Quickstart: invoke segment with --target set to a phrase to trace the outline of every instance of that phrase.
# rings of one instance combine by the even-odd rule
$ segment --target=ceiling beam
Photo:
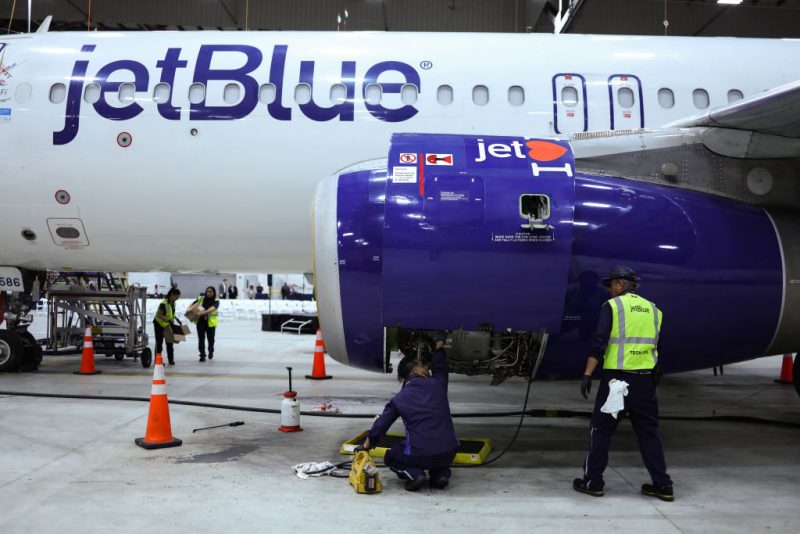
[[[74,1],[70,0],[66,0],[66,4],[67,3],[80,13],[83,17],[88,17],[88,13],[78,6],[76,5]]]
[[[715,21],[720,17],[728,10],[730,6],[725,6],[720,9],[703,25],[692,35],[698,36]]]
[[[239,24],[237,20],[232,13],[226,3],[225,0],[219,0],[219,2],[222,6],[235,25]]]

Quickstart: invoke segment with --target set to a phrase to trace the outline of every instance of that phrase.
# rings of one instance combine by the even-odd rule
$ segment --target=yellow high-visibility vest
[[[169,303],[168,299],[163,299],[162,303],[165,307],[165,318],[163,319],[156,314],[155,321],[161,326],[166,328],[169,324],[175,317],[175,312],[173,306]]]
[[[612,324],[609,341],[604,356],[604,369],[623,370],[646,370],[654,368],[658,360],[657,346],[663,315],[655,304],[632,292],[610,299],[608,303],[612,312]]]
[[[217,326],[218,324],[219,310],[215,306],[215,310],[207,316],[208,327],[212,328]],[[204,299],[203,294],[197,298],[197,304],[201,306]]]

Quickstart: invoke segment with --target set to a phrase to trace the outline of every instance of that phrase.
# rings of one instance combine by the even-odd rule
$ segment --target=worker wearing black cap
[[[666,501],[674,500],[672,481],[666,471],[666,464],[658,428],[658,405],[656,397],[657,382],[660,376],[659,341],[663,314],[653,303],[634,293],[638,286],[638,278],[631,268],[624,266],[615,266],[603,281],[612,297],[602,307],[581,385],[581,393],[586,399],[591,390],[592,375],[599,362],[603,362],[601,378],[590,423],[590,450],[585,460],[583,477],[574,480],[573,489],[600,498],[604,493],[603,473],[607,465],[610,443],[619,421],[625,414],[629,415],[645,465],[652,479],[652,484],[644,484],[641,489],[642,493]],[[627,383],[627,394],[624,398],[624,408],[616,416],[600,410],[609,398],[609,382],[613,379]]]

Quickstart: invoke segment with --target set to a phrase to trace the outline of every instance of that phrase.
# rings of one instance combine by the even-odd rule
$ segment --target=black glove
[[[584,375],[581,382],[581,393],[584,399],[588,399],[588,395],[591,391],[591,387],[592,375]]]

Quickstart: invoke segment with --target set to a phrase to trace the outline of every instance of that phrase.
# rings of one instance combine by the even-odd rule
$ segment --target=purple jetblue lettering
[[[204,101],[190,106],[190,120],[230,120],[242,118],[252,112],[258,101],[259,83],[250,74],[262,63],[262,53],[257,47],[243,45],[202,45],[199,52],[194,73],[194,83],[200,83],[207,87],[210,80],[221,81],[239,82],[244,90],[244,96],[239,103],[229,106],[207,106]],[[246,62],[242,67],[235,69],[211,69],[211,63],[215,53],[229,53],[243,54],[246,58]]]
[[[308,103],[300,105],[300,109],[305,115],[313,120],[321,122],[330,120],[338,115],[340,121],[354,121],[355,72],[356,63],[352,61],[348,61],[342,62],[342,67],[341,84],[346,88],[346,97],[344,102],[328,107],[322,107],[316,104],[313,99],[313,82],[315,62],[311,61],[301,61],[300,82],[307,84],[312,88],[312,98]]]
[[[75,63],[70,80],[66,103],[65,122],[64,128],[61,131],[53,133],[53,145],[62,145],[71,142],[77,135],[79,127],[81,95],[84,81],[89,62],[88,60],[80,60]],[[94,51],[96,45],[84,45],[80,52],[89,53]]]
[[[174,86],[175,75],[178,69],[187,67],[188,62],[184,60],[180,60],[181,48],[169,48],[164,58],[156,63],[156,68],[160,68],[162,72],[161,74],[160,83],[166,84],[170,88]],[[165,102],[158,104],[157,108],[160,115],[166,119],[171,120],[179,120],[181,108],[172,105],[173,92],[169,91],[169,99]]]
[[[154,66],[161,74],[151,74],[148,66],[133,60],[117,60],[100,67],[93,76],[89,72],[91,57],[82,55],[95,52],[96,44],[82,46],[81,56],[73,66],[67,95],[64,128],[53,133],[53,145],[66,145],[78,136],[84,85],[94,81],[100,85],[100,99],[92,105],[99,117],[118,121],[129,120],[141,114],[148,106],[140,96],[121,106],[108,94],[117,93],[123,84],[132,84],[137,95],[148,95],[153,89],[150,78],[170,87],[169,98],[155,105],[158,115],[167,120],[180,120],[182,108],[172,103],[175,91],[188,92],[188,87],[175,87],[177,71],[189,67],[189,61],[181,58],[183,48],[170,48]],[[188,120],[237,120],[251,115],[258,104],[260,84],[267,81],[275,87],[275,99],[266,106],[270,118],[280,121],[292,121],[292,108],[283,104],[284,92],[293,92],[295,84],[285,78],[288,45],[274,45],[268,68],[261,49],[249,45],[208,44],[200,46],[194,65],[193,83],[216,86],[215,82],[237,84],[241,89],[241,100],[231,105],[209,105],[205,101],[189,105]],[[299,111],[310,120],[321,122],[337,119],[343,122],[355,121],[357,83],[362,82],[359,97],[365,97],[368,85],[379,85],[383,95],[399,95],[390,101],[400,102],[399,96],[404,85],[413,83],[421,93],[421,77],[411,65],[397,61],[383,61],[369,67],[361,80],[357,80],[357,62],[343,59],[338,83],[344,87],[344,101],[324,106],[312,97],[310,101],[298,105]],[[411,119],[419,112],[414,106],[400,104],[392,108],[385,102],[371,104],[365,101],[364,105],[372,117],[387,122],[401,122]],[[316,61],[301,60],[298,83],[310,85],[313,92]],[[226,68],[218,67],[222,60],[226,60]]]
[[[127,82],[112,82],[108,80],[111,75],[118,71],[128,71],[133,74],[135,91],[140,93],[147,91],[149,83],[149,74],[145,66],[138,62],[130,60],[123,60],[110,63],[97,72],[96,80],[101,86],[100,98],[94,105],[95,111],[100,115],[111,120],[128,120],[135,117],[144,110],[140,105],[134,102],[122,107],[114,107],[107,102],[106,95],[110,93],[119,94],[120,86]]]

